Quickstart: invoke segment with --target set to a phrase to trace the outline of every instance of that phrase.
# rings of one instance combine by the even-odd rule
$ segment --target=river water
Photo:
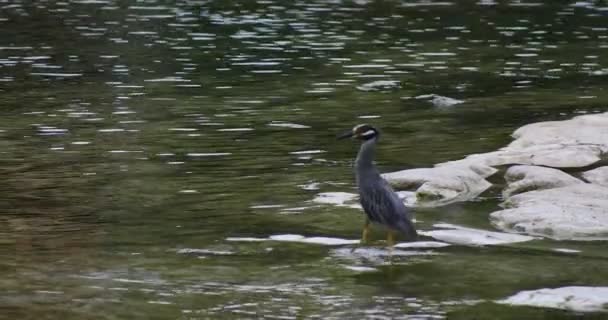
[[[292,234],[358,239],[363,215],[354,208],[320,205],[310,201],[320,192],[353,192],[352,160],[358,145],[334,139],[336,134],[367,121],[383,131],[377,161],[382,171],[423,167],[502,147],[510,141],[510,132],[524,124],[608,110],[605,86],[608,73],[606,8],[601,3],[566,1],[291,1],[200,1],[108,0],[52,1],[0,0],[0,173],[3,178],[0,206],[0,319],[434,319],[510,319],[583,317],[573,312],[506,306],[493,303],[522,290],[571,285],[608,285],[608,258],[604,243],[540,240],[504,247],[451,247],[395,257],[391,264],[364,247],[368,255],[350,253],[350,248],[275,241],[235,242],[226,238]],[[502,173],[491,178],[496,185],[477,201],[417,211],[418,228],[427,229],[440,222],[492,230],[487,215],[498,208]],[[430,93],[465,101],[456,105],[437,105],[421,97]],[[579,249],[579,254],[557,253],[554,248]],[[386,80],[381,91],[369,84]],[[381,246],[382,230],[372,234]]]

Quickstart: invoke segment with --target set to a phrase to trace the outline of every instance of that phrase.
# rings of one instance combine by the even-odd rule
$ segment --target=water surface
[[[7,1],[0,2],[0,107],[0,169],[3,179],[0,207],[0,317],[8,319],[209,319],[236,318],[301,319],[379,319],[506,318],[575,318],[582,315],[569,312],[497,305],[491,302],[523,290],[571,285],[608,285],[608,260],[604,243],[538,240],[505,248],[475,248],[455,246],[434,250],[428,255],[397,256],[391,265],[382,256],[350,255],[349,248],[278,242],[232,242],[226,237],[266,237],[280,233],[358,239],[363,218],[357,209],[314,204],[310,201],[320,192],[353,192],[352,162],[357,145],[335,141],[335,135],[357,123],[370,122],[384,131],[377,162],[383,171],[421,167],[497,149],[510,141],[509,134],[520,125],[538,121],[566,119],[579,114],[607,111],[608,96],[604,89],[608,73],[606,11],[600,2],[548,1],[179,1]],[[417,211],[418,227],[424,230],[439,222],[489,229],[488,214],[497,209],[502,178],[500,173],[491,179],[498,185],[482,195],[481,201]],[[466,101],[451,107],[436,106],[418,96],[436,94]],[[371,92],[360,87],[382,79],[395,85]],[[578,249],[578,254],[555,253],[554,248]],[[380,241],[385,235],[378,229],[372,236]]]

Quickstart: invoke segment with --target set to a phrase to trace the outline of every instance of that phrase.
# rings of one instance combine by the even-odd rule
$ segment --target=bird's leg
[[[387,244],[391,249],[394,244],[395,244],[395,235],[393,230],[389,230],[387,236]]]
[[[395,243],[395,235],[393,230],[388,230],[387,239],[387,243],[389,254],[389,258],[391,261],[392,262],[393,247]]]
[[[368,243],[369,229],[370,224],[370,220],[367,218],[366,218],[363,229],[362,234],[361,243],[362,245]]]
[[[362,236],[359,245],[355,246],[351,251],[352,254],[358,247],[368,243],[369,229],[370,225],[370,221],[367,217],[366,219],[363,227]]]

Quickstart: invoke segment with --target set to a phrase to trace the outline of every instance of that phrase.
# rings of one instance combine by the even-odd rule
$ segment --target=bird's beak
[[[349,138],[353,136],[353,134],[352,130],[347,132],[346,132],[342,134],[337,137],[339,140]]]

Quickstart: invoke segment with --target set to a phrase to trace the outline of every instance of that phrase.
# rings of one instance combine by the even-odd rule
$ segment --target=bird
[[[375,149],[380,136],[380,131],[369,124],[360,124],[355,126],[350,131],[338,136],[338,139],[352,138],[363,141],[360,148],[355,161],[355,173],[360,202],[366,216],[361,239],[361,244],[367,244],[371,223],[382,225],[388,229],[387,238],[387,244],[391,249],[395,242],[396,233],[402,234],[407,241],[414,241],[418,236],[412,220],[413,213],[411,209],[407,208],[386,180],[382,178],[374,163]]]

